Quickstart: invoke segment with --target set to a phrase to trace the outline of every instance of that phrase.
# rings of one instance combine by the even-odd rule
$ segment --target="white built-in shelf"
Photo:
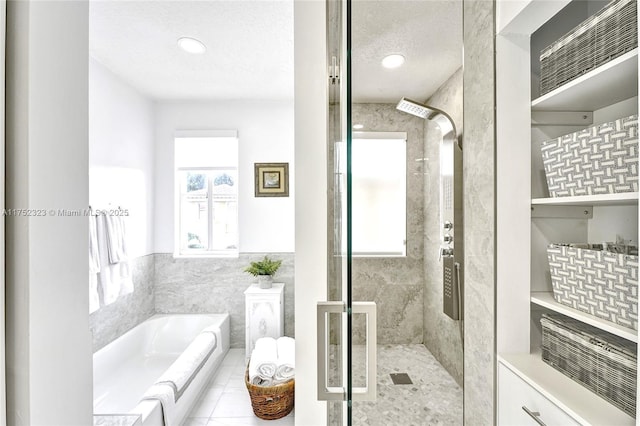
[[[602,426],[615,426],[635,425],[635,420],[621,410],[609,403],[578,383],[561,373],[542,361],[540,353],[530,354],[498,354],[498,360],[522,379],[580,423],[585,425]]]
[[[532,101],[532,110],[537,111],[594,111],[601,108],[621,101],[636,96],[638,91],[638,48],[625,54],[597,68]]]
[[[637,205],[639,196],[638,192],[629,192],[625,193],[621,193],[597,195],[563,197],[543,198],[536,198],[531,201],[532,205],[555,205],[578,206],[611,205]]]
[[[609,321],[604,320],[561,304],[555,301],[551,292],[533,292],[531,295],[531,302],[535,304],[593,326],[605,331],[636,343],[638,343],[638,335],[637,331],[619,325]]]

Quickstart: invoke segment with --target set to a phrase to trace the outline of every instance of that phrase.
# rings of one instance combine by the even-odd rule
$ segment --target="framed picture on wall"
[[[289,188],[288,181],[289,177],[288,170],[288,163],[254,163],[255,181],[255,197],[289,197]]]

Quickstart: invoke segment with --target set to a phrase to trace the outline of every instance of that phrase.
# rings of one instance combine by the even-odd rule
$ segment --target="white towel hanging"
[[[109,236],[109,228],[108,223],[112,220],[109,214],[101,214],[96,216],[97,222],[97,231],[99,255],[101,268],[98,277],[99,284],[102,294],[102,301],[104,305],[112,304],[118,297],[133,292],[133,285],[131,269],[129,261],[127,260],[126,245],[122,244],[125,237],[122,233],[125,227],[119,225],[111,226],[113,234]],[[112,240],[117,247],[116,253],[120,261],[112,263],[109,258],[109,241]]]
[[[97,218],[94,216],[89,216],[89,274],[90,272],[89,281],[89,302],[90,314],[96,311],[100,308],[100,303],[98,291],[98,274],[100,271],[100,264],[98,243],[97,230]]]

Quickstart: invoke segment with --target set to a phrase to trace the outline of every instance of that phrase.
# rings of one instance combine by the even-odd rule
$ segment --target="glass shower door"
[[[327,255],[328,267],[327,302],[319,303],[318,314],[319,363],[318,374],[318,399],[328,400],[328,425],[344,425],[349,424],[350,411],[347,403],[348,363],[349,332],[346,315],[349,274],[348,243],[348,173],[347,160],[348,130],[347,126],[348,116],[346,65],[346,3],[342,0],[327,0],[327,25],[328,107],[328,138],[327,142],[328,156],[328,229],[330,230]]]
[[[329,119],[328,146],[329,230],[328,257],[329,261],[327,302],[318,302],[318,399],[328,401],[328,423],[332,425],[352,425],[352,408],[354,400],[374,399],[376,378],[375,370],[376,342],[375,304],[371,302],[353,302],[351,291],[352,234],[351,195],[351,158],[352,152],[350,66],[349,52],[350,48],[350,0],[327,0],[327,38],[328,90],[329,96],[328,115]],[[363,317],[366,324],[367,350],[363,351],[364,368],[354,370],[352,331],[353,316]],[[363,384],[353,382],[354,371],[366,379]]]
[[[461,219],[453,170],[461,172],[460,163],[438,161],[460,137],[451,127],[462,128],[462,2],[457,0],[440,2],[327,0],[328,142],[329,233],[327,302],[318,304],[318,348],[327,348],[319,355],[318,398],[329,401],[328,424],[420,424],[433,423],[460,424],[462,416],[463,350],[463,256],[453,249],[461,249]],[[406,64],[396,68],[385,67],[382,57],[406,55]],[[382,245],[372,236],[380,234],[388,237]],[[382,327],[376,331],[376,312]],[[389,213],[399,213],[396,219],[388,218]],[[380,155],[373,155],[375,145],[379,148]],[[376,348],[376,333],[382,345]],[[376,304],[358,300],[376,300]]]

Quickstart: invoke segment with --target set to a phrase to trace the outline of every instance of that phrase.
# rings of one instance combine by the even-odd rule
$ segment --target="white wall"
[[[496,8],[496,20],[497,32],[501,33],[505,35],[515,32],[517,33],[532,32],[539,26],[538,22],[547,16],[547,12],[550,8],[550,3],[546,1],[526,0],[501,0],[500,7]],[[571,0],[555,0],[551,5],[554,11],[553,14],[560,10],[568,4]],[[527,8],[527,13],[522,12]]]
[[[497,104],[496,179],[496,241],[497,259],[501,259],[515,250],[521,252],[522,256],[515,257],[513,262],[496,262],[496,309],[497,325],[496,342],[498,352],[523,352],[529,350],[530,301],[529,297],[531,220],[530,214],[531,192],[531,169],[520,165],[530,163],[530,150],[531,140],[530,132],[522,132],[530,124],[530,85],[528,81],[512,77],[519,75],[516,71],[527,73],[530,69],[529,38],[520,34],[505,36],[499,34],[496,38],[496,99]],[[499,11],[510,2],[501,2]],[[519,143],[508,143],[516,139]],[[503,108],[507,103],[509,108]],[[514,205],[520,208],[514,209]]]
[[[296,401],[296,425],[327,425],[327,402],[317,401],[317,326],[316,307],[318,301],[327,300],[327,139],[328,107],[326,69],[327,46],[326,23],[326,8],[324,2],[314,1],[294,1],[295,113],[295,150],[296,166],[300,172],[295,176],[298,190],[295,209],[295,281],[297,289],[295,293],[296,377],[295,397]]]
[[[155,183],[155,253],[174,253],[174,131],[179,130],[237,130],[239,139],[239,208],[240,252],[294,252],[294,204],[295,196],[294,171],[293,102],[239,101],[223,101],[219,102],[157,102],[156,107]],[[254,162],[289,162],[289,197],[254,197]]]
[[[6,218],[7,411],[8,423],[12,425],[92,425],[92,352],[88,321],[88,223],[86,217],[62,217],[48,212],[47,216],[11,216]],[[7,70],[6,207],[30,209],[85,209],[88,203],[88,2],[36,2],[12,1],[7,3]]]
[[[154,146],[154,104],[111,72],[92,57],[89,64],[89,137],[90,203],[93,209],[120,208],[129,210],[127,233],[129,245],[129,254],[134,257],[153,253]]]

